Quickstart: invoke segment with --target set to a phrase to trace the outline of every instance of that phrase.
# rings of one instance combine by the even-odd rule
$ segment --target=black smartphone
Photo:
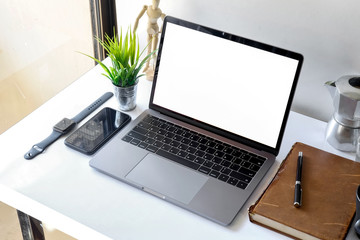
[[[89,120],[84,124],[65,139],[65,145],[76,150],[88,155],[92,155],[103,145],[116,133],[124,127],[131,121],[131,117],[129,115],[111,108],[105,107]]]

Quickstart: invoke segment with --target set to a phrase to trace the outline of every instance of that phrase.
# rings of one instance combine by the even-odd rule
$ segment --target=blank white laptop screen
[[[159,66],[153,103],[162,107],[200,121],[258,142],[267,146],[275,148],[276,146],[298,64],[297,60],[276,54],[198,31],[176,25],[168,22],[166,28],[165,39],[163,43],[161,55],[161,62]]]

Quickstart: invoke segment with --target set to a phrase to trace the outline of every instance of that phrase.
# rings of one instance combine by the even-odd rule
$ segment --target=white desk
[[[29,161],[23,158],[24,153],[28,151],[32,145],[47,137],[52,132],[52,126],[64,117],[72,117],[96,99],[106,91],[112,91],[112,86],[110,82],[100,75],[101,69],[97,66],[13,127],[0,136],[1,155],[0,168],[0,201],[5,203],[57,228],[62,231],[78,239],[206,239],[263,239],[287,239],[286,237],[252,223],[248,220],[247,209],[257,199],[273,177],[279,165],[295,142],[299,141],[327,151],[353,159],[354,155],[337,151],[327,144],[324,138],[326,123],[292,112],[290,115],[281,150],[275,163],[249,200],[239,213],[233,224],[228,227],[224,227],[196,215],[100,173],[89,167],[88,162],[92,158],[65,147],[63,137],[46,149],[44,153]],[[137,108],[129,114],[134,118],[146,108],[152,83],[142,78],[138,88]],[[117,103],[114,96],[80,124],[85,122],[105,105],[117,109]]]

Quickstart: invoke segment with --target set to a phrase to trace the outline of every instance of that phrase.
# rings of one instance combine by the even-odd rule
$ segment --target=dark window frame
[[[94,53],[94,57],[100,60],[106,59],[106,52],[102,46],[98,42],[95,38],[100,38],[98,39],[104,40],[105,33],[111,38],[117,34],[117,24],[116,9],[116,5],[115,0],[89,0],[90,4],[91,19],[92,27],[92,32],[94,39],[93,38]]]

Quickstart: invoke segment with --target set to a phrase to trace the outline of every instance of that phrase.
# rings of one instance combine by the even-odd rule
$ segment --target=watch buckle
[[[41,153],[45,150],[43,149],[38,146],[34,145],[24,156],[25,159],[31,159],[40,153]]]

